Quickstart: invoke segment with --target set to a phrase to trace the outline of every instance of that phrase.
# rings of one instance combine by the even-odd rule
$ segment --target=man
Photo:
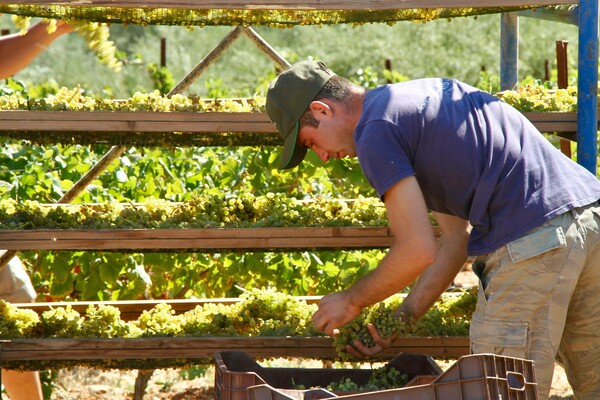
[[[493,353],[534,360],[540,400],[548,398],[556,357],[563,363],[577,399],[600,399],[600,268],[599,221],[600,182],[591,173],[559,152],[519,112],[497,98],[458,81],[446,79],[423,79],[383,86],[369,91],[338,76],[320,61],[303,61],[282,72],[270,85],[265,109],[285,141],[279,168],[292,168],[300,163],[310,148],[325,162],[332,158],[357,156],[364,174],[385,204],[395,243],[377,268],[351,287],[323,297],[313,319],[314,326],[333,336],[337,328],[355,318],[364,307],[377,303],[417,281],[397,313],[409,321],[420,318],[452,281],[469,255],[478,257],[473,269],[480,279],[479,299],[471,326],[472,353]],[[357,342],[346,350],[357,356],[371,356],[389,345],[391,338],[382,338],[370,327],[377,344],[371,349]],[[436,241],[427,213],[431,210],[442,232]]]
[[[57,29],[52,33],[47,33],[47,23],[39,22],[34,25],[23,35],[17,33],[0,37],[0,79],[4,79],[16,73],[27,66],[45,49],[59,37],[72,31],[72,26],[61,21],[57,21]],[[0,298],[10,302],[34,302],[36,298],[36,293],[22,263],[17,257],[13,257],[6,266],[0,266]],[[38,371],[30,371],[22,372],[2,369],[2,382],[11,400],[28,400],[43,399],[42,390]],[[4,250],[0,250],[0,255],[4,254]]]

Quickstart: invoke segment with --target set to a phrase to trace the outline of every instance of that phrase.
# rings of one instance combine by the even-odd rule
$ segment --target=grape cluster
[[[393,367],[388,365],[373,369],[367,383],[361,386],[350,378],[343,378],[339,381],[330,383],[326,388],[331,391],[336,392],[352,391],[353,392],[367,392],[390,389],[399,388],[405,386],[408,382],[408,375],[402,373]]]
[[[339,334],[335,335],[334,342],[338,355],[343,359],[348,360],[349,356],[345,349],[347,345],[351,345],[357,340],[361,342],[368,347],[372,347],[376,344],[372,336],[367,328],[368,323],[374,325],[379,335],[384,339],[396,334],[402,335],[407,334],[408,328],[406,322],[396,316],[395,313],[398,306],[398,299],[391,299],[386,302],[382,302],[366,308],[352,321],[339,328]]]
[[[317,308],[314,304],[310,305],[303,301],[270,288],[268,289],[247,291],[240,296],[244,300],[239,303],[238,314],[238,325],[237,330],[242,332],[248,330],[248,334],[263,336],[316,336],[320,335],[310,321]]]
[[[95,52],[100,62],[107,65],[111,69],[117,72],[121,70],[123,64],[116,56],[116,48],[113,41],[109,40],[110,34],[107,24],[95,22],[74,22],[74,31],[76,32],[84,38],[89,48]]]
[[[157,90],[149,92],[135,92],[130,98],[121,100],[105,98],[87,94],[80,86],[72,88],[61,87],[53,94],[49,94],[42,98],[36,98],[26,97],[22,92],[17,92],[0,96],[0,110],[65,111],[111,111],[134,112],[141,111],[164,112],[255,112],[264,110],[265,98],[257,96],[251,99],[207,99],[192,95],[175,94],[171,96],[163,95]]]
[[[83,337],[112,338],[115,337],[125,337],[129,335],[132,330],[130,326],[121,320],[121,311],[116,307],[103,304],[91,305],[87,308],[85,318],[82,323],[81,330]]]
[[[292,336],[311,337],[324,335],[312,325],[311,318],[318,306],[277,291],[273,288],[245,290],[238,301],[230,304],[208,303],[178,315],[167,302],[161,303],[142,313],[135,321],[123,321],[117,308],[107,305],[89,306],[83,316],[69,306],[52,308],[39,315],[33,311],[25,308],[17,308],[5,301],[0,301],[0,338],[106,338],[123,337],[127,338],[184,336],[191,337],[221,336],[228,337],[251,336]],[[340,360],[349,359],[344,347],[357,339],[369,346],[375,344],[365,327],[368,322],[374,324],[382,336],[386,337],[396,333],[403,335],[443,336],[450,335],[468,335],[468,325],[474,306],[476,297],[475,290],[444,294],[436,305],[416,324],[416,328],[408,327],[392,314],[402,300],[397,297],[365,309],[358,318],[341,328],[334,341]]]
[[[376,343],[367,328],[367,324],[373,324],[382,338],[387,338],[395,334],[402,336],[468,336],[471,318],[477,302],[477,287],[446,293],[417,321],[410,323],[398,318],[395,314],[402,301],[401,297],[393,297],[385,301],[366,308],[352,321],[339,328],[340,333],[334,337],[334,343],[338,356],[343,360],[349,360],[350,356],[345,351],[347,345],[352,345],[356,339],[368,347],[373,347]]]
[[[4,300],[0,299],[0,337],[5,337],[9,338],[16,337],[26,337],[31,335],[33,328],[39,324],[40,319],[37,313],[33,310],[18,308],[9,303]]]
[[[81,316],[77,311],[72,309],[70,305],[65,307],[57,307],[43,312],[41,316],[41,323],[37,325],[35,329],[40,329],[39,335],[43,337],[58,338],[77,338],[83,336],[82,331],[83,318]]]
[[[563,89],[558,89],[552,90],[542,85],[535,83],[525,85],[521,86],[514,90],[501,92],[499,95],[501,99],[515,108],[523,112],[577,112],[577,87],[573,86]]]
[[[162,94],[157,90],[145,93],[137,91],[130,98],[122,100],[107,99],[96,96],[87,95],[83,89],[79,87],[72,88],[60,87],[56,94],[38,99],[26,97],[19,92],[0,96],[0,110],[45,110],[78,111],[131,111],[174,112],[263,112],[266,99],[260,95],[250,99],[206,99],[193,95],[176,94],[169,96]],[[504,91],[497,94],[499,98],[522,112],[573,112],[577,110],[577,88],[573,86],[563,89],[552,90],[540,84],[530,83],[511,90]],[[26,20],[21,18],[23,26],[28,27]]]
[[[139,204],[118,204],[114,203],[53,205],[44,204],[34,201],[25,201],[21,202],[11,199],[0,200],[0,219],[3,223],[0,229],[100,229],[205,228],[228,227],[233,228],[256,227],[280,227],[383,226],[387,226],[387,217],[385,208],[379,199],[371,198],[362,198],[354,200],[326,199],[319,199],[315,201],[303,201],[277,193],[256,196],[248,192],[233,194],[211,192],[205,195],[197,194],[185,202],[175,203],[164,200],[148,200]]]
[[[271,288],[265,289],[254,289],[244,292],[237,303],[228,306],[220,304],[206,305],[187,312],[181,315],[182,330],[184,334],[198,336],[224,336],[316,336],[321,335],[312,325],[310,321],[313,314],[316,310],[316,305],[307,303],[292,296],[278,292]]]
[[[468,336],[471,318],[477,302],[477,287],[473,287],[465,290],[460,291],[455,295],[449,294],[440,298],[434,305],[415,325],[415,334],[422,336]]]

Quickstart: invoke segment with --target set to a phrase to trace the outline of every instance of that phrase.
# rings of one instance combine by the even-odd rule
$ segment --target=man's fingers
[[[386,348],[379,344],[376,344],[372,347],[368,347],[358,340],[355,340],[352,345],[347,345],[347,352],[357,357],[361,358],[370,357],[379,353]]]
[[[367,324],[367,328],[375,342],[379,345],[384,349],[390,346],[393,340],[398,336],[397,332],[394,333],[390,336],[386,338],[385,339],[380,336],[376,328],[373,324]]]
[[[367,328],[375,342],[378,343],[382,341],[383,340],[379,334],[376,328],[373,324],[369,323],[368,325],[367,323]]]
[[[345,351],[353,357],[357,359],[364,359],[366,356],[357,350],[354,346],[350,345],[347,345],[345,349]]]

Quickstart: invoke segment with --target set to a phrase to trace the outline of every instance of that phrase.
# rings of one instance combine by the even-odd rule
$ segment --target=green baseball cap
[[[329,80],[335,74],[321,62],[309,60],[294,64],[280,74],[269,85],[266,98],[266,110],[269,117],[276,127],[283,139],[284,145],[280,161],[279,169],[291,169],[301,163],[308,151],[305,147],[297,146],[297,139],[299,127],[299,119],[308,108],[310,104]]]

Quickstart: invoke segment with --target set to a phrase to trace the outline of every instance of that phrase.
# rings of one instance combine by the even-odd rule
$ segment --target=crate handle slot
[[[525,388],[525,379],[523,375],[524,374],[508,371],[507,373],[507,377],[508,385],[511,390],[516,390],[523,391]]]

